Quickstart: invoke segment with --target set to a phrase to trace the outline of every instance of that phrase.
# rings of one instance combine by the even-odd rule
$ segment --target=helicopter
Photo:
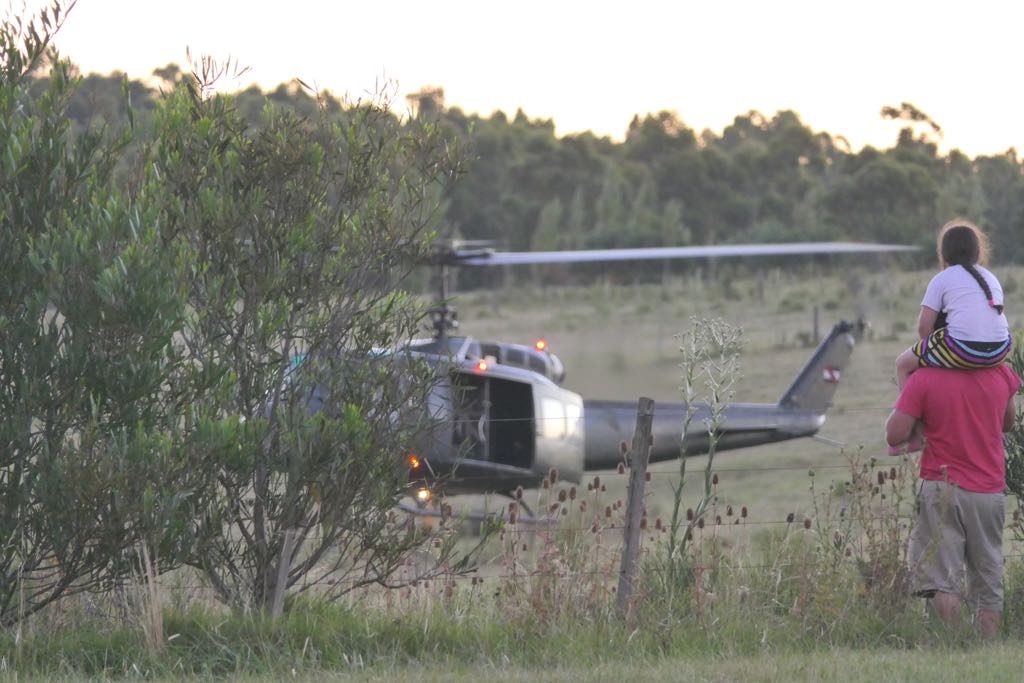
[[[452,243],[436,253],[432,262],[440,268],[440,305],[431,311],[434,338],[410,342],[405,351],[431,362],[447,363],[447,373],[432,391],[428,408],[436,425],[425,433],[407,460],[416,504],[423,509],[437,494],[495,493],[512,496],[517,488],[538,488],[553,469],[561,480],[579,483],[586,471],[615,469],[624,460],[619,445],[632,437],[637,401],[587,399],[563,386],[566,366],[541,341],[535,346],[481,340],[452,334],[458,326],[456,309],[450,305],[449,268],[506,265],[669,259],[909,252],[916,246],[838,242],[736,245],[543,252],[498,252],[486,243]],[[718,426],[716,450],[721,451],[812,436],[823,426],[827,409],[867,323],[842,321],[832,328],[775,404],[735,403],[726,406]],[[650,463],[707,453],[710,439],[705,429],[683,432],[684,420],[701,425],[711,414],[708,404],[658,404],[654,415]]]

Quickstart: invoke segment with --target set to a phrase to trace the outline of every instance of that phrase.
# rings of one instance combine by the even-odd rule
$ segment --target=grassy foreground
[[[1017,680],[1024,662],[1024,650],[1014,646],[1000,645],[972,650],[880,651],[841,650],[795,654],[770,654],[722,658],[665,658],[651,661],[598,663],[592,666],[570,663],[540,670],[515,667],[449,671],[443,672],[394,670],[364,677],[341,674],[316,680],[346,680],[389,681],[407,677],[426,682],[472,683],[484,677],[495,683],[526,683],[540,680],[553,682],[639,680],[653,682],[774,683],[778,681],[812,681],[854,683],[918,681],[950,682],[969,681],[979,683]]]
[[[305,605],[273,624],[267,620],[194,611],[184,615],[168,614],[167,625],[172,638],[162,654],[149,652],[136,629],[118,629],[106,632],[83,628],[15,643],[9,634],[3,640],[0,680],[181,679],[420,681],[613,681],[633,679],[647,681],[1015,681],[1024,663],[1024,649],[1008,641],[984,645],[967,636],[934,631],[919,617],[901,618],[887,628],[880,623],[860,624],[864,629],[860,647],[833,646],[809,633],[800,633],[796,623],[770,622],[759,615],[747,624],[693,624],[657,633],[644,626],[634,629],[606,623],[544,625],[515,619],[483,619],[433,610],[391,617],[334,607]],[[916,636],[916,642],[906,640],[900,633]]]

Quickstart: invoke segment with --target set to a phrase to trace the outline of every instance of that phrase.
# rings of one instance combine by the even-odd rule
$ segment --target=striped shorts
[[[953,369],[976,369],[996,366],[1003,362],[1012,348],[1012,336],[1001,342],[983,342],[958,340],[947,334],[947,328],[940,328],[913,346],[913,352],[919,358],[919,367],[931,367]]]

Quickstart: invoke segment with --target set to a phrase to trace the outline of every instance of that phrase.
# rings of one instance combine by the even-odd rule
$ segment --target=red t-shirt
[[[1021,380],[1007,364],[992,368],[972,370],[920,368],[911,375],[895,405],[896,410],[923,421],[926,443],[921,462],[920,478],[928,480],[948,480],[966,490],[981,493],[1003,492],[1005,485],[1005,457],[1003,445],[1003,418],[1008,401],[1018,390]]]

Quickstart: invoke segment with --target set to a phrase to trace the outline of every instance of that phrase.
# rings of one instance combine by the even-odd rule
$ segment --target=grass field
[[[920,681],[945,682],[1001,683],[1018,679],[1024,662],[1024,650],[1010,644],[969,650],[933,650],[921,651],[887,650],[876,652],[843,649],[821,652],[696,659],[667,657],[655,661],[629,662],[566,663],[542,669],[503,666],[499,663],[486,667],[417,672],[413,675],[407,670],[395,670],[368,676],[344,675],[310,678],[306,680],[359,681],[391,681],[411,676],[422,682],[476,683],[484,678],[491,683],[563,682],[640,680],[653,683],[733,683],[775,683],[779,681],[804,681],[846,683],[896,683]]]

